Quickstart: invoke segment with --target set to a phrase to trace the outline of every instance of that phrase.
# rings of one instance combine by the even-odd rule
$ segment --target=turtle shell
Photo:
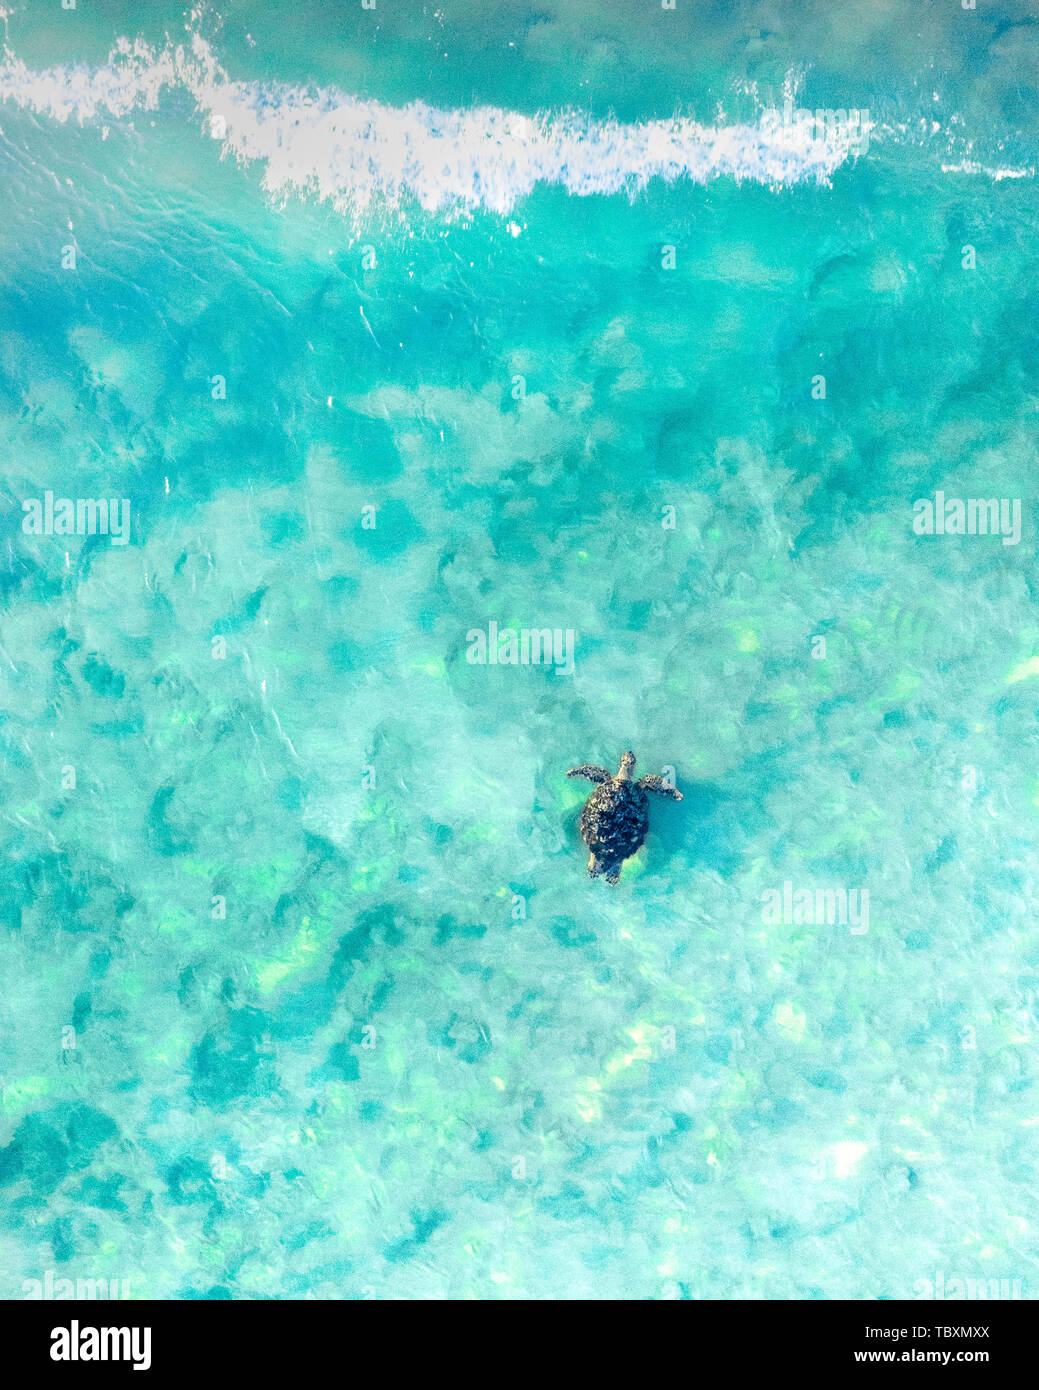
[[[618,863],[636,852],[643,842],[648,828],[647,794],[632,782],[612,780],[597,787],[584,806],[579,821],[579,828],[582,839],[599,860],[608,865]]]

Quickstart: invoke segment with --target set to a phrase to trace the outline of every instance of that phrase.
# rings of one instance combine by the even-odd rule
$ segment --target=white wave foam
[[[157,52],[145,44],[121,40],[105,66],[93,70],[80,66],[62,66],[34,72],[8,51],[0,68],[0,98],[64,122],[73,116],[84,124],[104,112],[116,117],[126,116],[136,109],[155,109],[163,90],[179,84],[177,50]]]
[[[1035,177],[1035,168],[993,167],[968,160],[961,160],[955,164],[942,164],[941,168],[944,173],[959,173],[984,176],[997,183],[1006,180],[1015,180]]]
[[[765,111],[756,124],[703,125],[687,117],[630,124],[596,120],[571,112],[530,117],[492,107],[443,111],[418,102],[399,109],[332,90],[228,80],[207,42],[195,33],[189,45],[158,50],[122,39],[105,65],[94,70],[72,65],[33,72],[10,53],[0,68],[0,98],[62,121],[126,117],[140,109],[156,109],[165,90],[185,89],[229,156],[262,165],[264,188],[276,198],[312,195],[345,212],[380,198],[392,207],[410,195],[427,210],[482,207],[505,215],[539,183],[562,185],[575,196],[637,191],[653,179],[705,181],[724,176],[779,187],[807,180],[826,182],[854,152],[861,131],[826,130],[821,137],[801,125],[784,124],[778,111]]]

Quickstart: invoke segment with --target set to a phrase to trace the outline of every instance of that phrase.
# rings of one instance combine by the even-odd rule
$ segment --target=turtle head
[[[622,755],[620,768],[616,779],[620,781],[626,781],[631,779],[632,771],[636,762],[636,758],[633,752],[627,751]]]

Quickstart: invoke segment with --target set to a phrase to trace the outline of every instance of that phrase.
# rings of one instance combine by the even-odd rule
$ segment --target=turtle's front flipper
[[[594,878],[603,873],[603,866],[596,856],[593,851],[588,861],[587,870],[589,877]]]
[[[614,864],[605,872],[605,881],[610,884],[617,884],[620,876],[620,864]]]
[[[665,783],[661,777],[656,775],[648,775],[639,780],[638,786],[644,791],[651,792],[679,801],[683,799],[682,793],[675,788]]]
[[[611,774],[603,767],[592,765],[582,765],[568,770],[566,776],[571,777],[583,777],[594,783],[603,783],[611,780]]]

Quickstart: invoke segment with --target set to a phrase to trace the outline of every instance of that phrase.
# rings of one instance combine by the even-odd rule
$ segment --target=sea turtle
[[[579,824],[580,833],[591,852],[587,867],[589,876],[593,878],[603,874],[610,885],[618,882],[622,862],[637,851],[643,842],[648,826],[647,790],[680,801],[683,795],[657,775],[644,776],[637,782],[632,780],[632,770],[637,762],[633,752],[624,752],[616,778],[601,766],[583,765],[568,770],[567,777],[582,777],[599,784],[582,809]]]

